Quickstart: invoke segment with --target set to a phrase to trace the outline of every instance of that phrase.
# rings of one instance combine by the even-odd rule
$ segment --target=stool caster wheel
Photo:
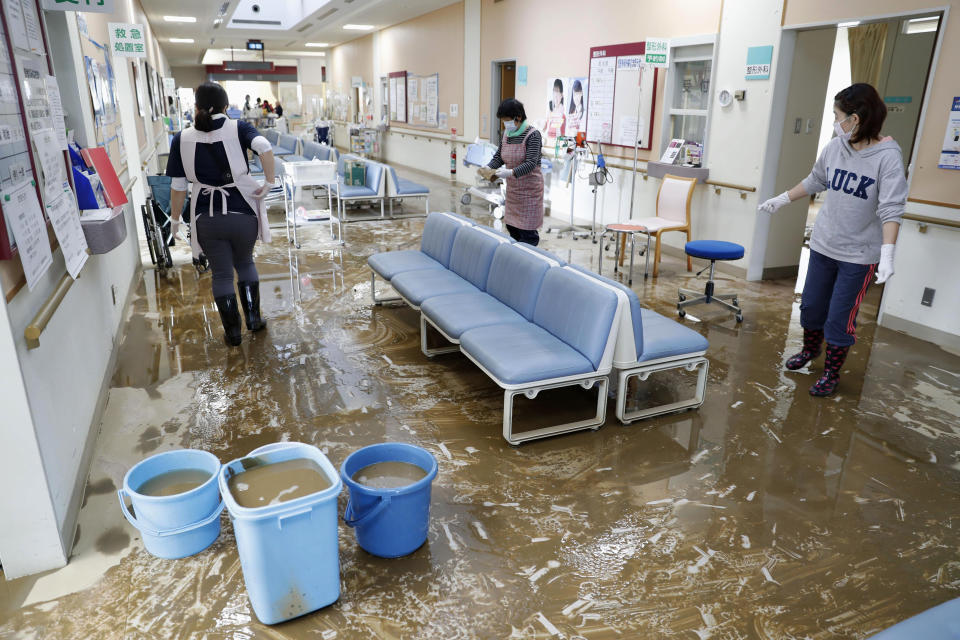
[[[739,303],[738,298],[733,298],[732,300],[732,304],[739,307]]]
[[[680,318],[684,318],[686,316],[686,312],[682,309],[678,309],[678,314]]]
[[[463,194],[461,198],[461,203],[464,205],[470,205],[472,200],[472,198],[470,194]]]
[[[743,319],[743,318],[742,314],[738,314],[735,316],[737,324],[738,323],[742,323]]]
[[[681,294],[678,296],[680,301],[682,302],[686,300],[686,296]]]

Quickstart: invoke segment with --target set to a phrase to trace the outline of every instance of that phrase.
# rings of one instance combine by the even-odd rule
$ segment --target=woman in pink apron
[[[194,257],[198,257],[201,248],[211,264],[213,295],[223,324],[227,345],[236,346],[241,343],[242,325],[234,287],[234,271],[237,275],[240,298],[248,330],[259,331],[267,326],[260,313],[259,277],[253,261],[253,249],[257,240],[270,242],[270,231],[263,199],[275,180],[275,164],[271,144],[249,123],[229,119],[225,114],[228,103],[227,93],[218,83],[205,82],[195,90],[196,112],[194,126],[176,134],[172,142],[166,174],[173,178],[171,195],[174,229],[179,225],[188,183],[192,183],[190,207],[191,241]],[[247,148],[259,153],[266,180],[263,185],[251,176],[247,162]]]
[[[542,226],[544,211],[544,179],[540,169],[542,140],[541,134],[527,121],[523,103],[511,98],[503,101],[498,108],[496,117],[503,122],[505,132],[499,148],[487,167],[495,170],[495,175],[506,181],[505,223],[510,236],[517,241],[537,246],[539,242],[538,229]]]

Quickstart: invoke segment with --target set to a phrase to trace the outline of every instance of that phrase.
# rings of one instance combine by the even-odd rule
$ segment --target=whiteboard
[[[654,116],[657,73],[655,69],[644,67],[642,63],[645,42],[591,48],[590,72],[587,117],[587,141],[632,148],[639,139],[639,149],[651,149],[651,125]]]

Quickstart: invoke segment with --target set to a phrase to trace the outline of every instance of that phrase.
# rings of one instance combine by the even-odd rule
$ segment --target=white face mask
[[[849,116],[842,120],[834,122],[834,130],[837,137],[845,138],[849,138],[853,131],[852,127],[849,132],[843,130],[841,125],[853,116]]]
[[[505,121],[504,124],[504,128],[507,133],[514,131],[517,127],[517,126],[516,122],[511,120],[512,121]]]

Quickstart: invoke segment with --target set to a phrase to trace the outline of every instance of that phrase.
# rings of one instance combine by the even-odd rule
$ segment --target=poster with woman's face
[[[586,112],[588,79],[584,77],[582,78],[568,78],[569,92],[566,98],[566,120],[565,135],[575,137],[577,133],[586,129]]]

